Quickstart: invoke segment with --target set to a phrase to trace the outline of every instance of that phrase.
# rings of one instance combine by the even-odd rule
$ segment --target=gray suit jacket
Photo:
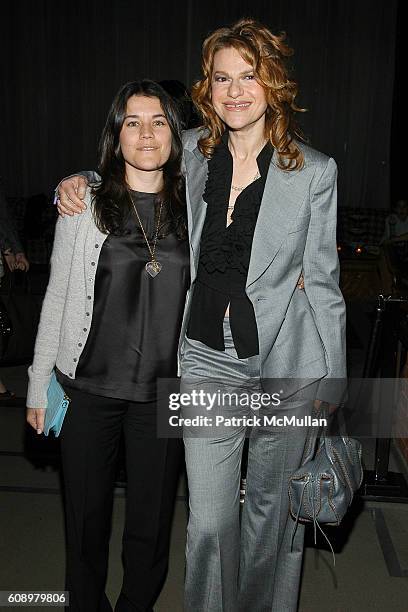
[[[346,374],[345,305],[339,286],[339,265],[336,243],[336,224],[337,220],[336,187],[337,168],[334,160],[300,143],[305,159],[304,169],[296,171],[284,171],[278,167],[275,151],[269,169],[254,235],[246,286],[246,293],[253,304],[258,328],[262,383],[265,390],[277,390],[274,380],[278,378],[286,381],[285,389],[294,391],[313,381],[320,380],[316,397],[324,401],[339,403],[344,393]],[[184,160],[187,188],[187,207],[189,227],[192,284],[187,297],[179,348],[179,360],[182,359],[184,337],[199,258],[200,239],[206,212],[206,204],[202,197],[208,170],[207,160],[196,147],[200,132],[196,129],[184,132]],[[303,270],[305,289],[299,290],[296,283]]]

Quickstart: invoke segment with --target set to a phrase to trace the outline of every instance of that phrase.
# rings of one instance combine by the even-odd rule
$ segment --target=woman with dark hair
[[[285,62],[292,52],[283,35],[273,35],[267,27],[247,18],[231,26],[214,31],[203,43],[202,78],[193,88],[192,97],[203,117],[203,127],[184,133],[184,158],[186,174],[192,281],[186,304],[179,347],[183,390],[212,387],[213,392],[225,388],[232,398],[242,396],[243,403],[212,406],[212,414],[226,420],[226,426],[204,431],[185,427],[184,434],[190,506],[187,540],[185,612],[293,612],[297,607],[303,549],[304,526],[295,527],[289,511],[288,484],[290,476],[301,465],[308,422],[325,401],[332,411],[342,402],[346,378],[345,305],[339,286],[339,266],[336,244],[336,165],[334,160],[304,144],[295,125],[297,84],[290,76]],[[61,209],[70,213],[82,210],[83,181],[77,177],[61,184]],[[261,424],[250,428],[251,403],[244,399],[262,393],[280,395],[277,409],[266,399],[258,413]],[[249,439],[246,495],[240,525],[239,514],[241,457],[246,434]],[[274,424],[269,419],[279,417],[300,418],[299,426]],[[304,291],[296,285],[303,272]],[[193,416],[193,410],[184,409],[187,416]],[[204,405],[199,414],[208,414]]]
[[[51,263],[51,274],[42,310],[33,363],[30,367],[27,403],[27,420],[40,434],[43,430],[48,386],[53,368],[71,401],[62,427],[61,448],[64,481],[67,536],[67,589],[70,593],[70,610],[85,612],[113,610],[104,592],[108,563],[108,549],[116,465],[120,436],[124,433],[127,477],[126,517],[123,538],[124,575],[122,589],[115,607],[116,612],[151,610],[163,584],[167,569],[171,519],[182,452],[181,440],[158,439],[156,435],[156,378],[176,376],[176,353],[185,295],[189,282],[189,264],[183,179],[180,168],[182,150],[179,117],[173,101],[159,85],[147,79],[123,85],[113,102],[100,141],[100,181],[86,190],[87,211],[79,217],[58,219]]]

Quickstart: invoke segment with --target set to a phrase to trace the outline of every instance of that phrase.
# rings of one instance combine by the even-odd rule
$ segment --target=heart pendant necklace
[[[145,264],[145,268],[148,273],[151,277],[154,277],[161,271],[162,267],[161,263],[154,259],[150,261]]]
[[[140,218],[135,204],[128,189],[129,197],[136,215],[151,257],[151,260],[145,264],[145,268],[148,274],[153,278],[158,275],[162,268],[162,266],[160,262],[156,260],[155,256],[156,244],[157,246],[158,233],[163,203],[161,200],[154,240],[153,243],[153,247],[151,247],[146,235],[143,225]]]

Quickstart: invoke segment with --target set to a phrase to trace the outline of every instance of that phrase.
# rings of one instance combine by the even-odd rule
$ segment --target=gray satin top
[[[151,258],[134,212],[128,218],[123,236],[109,235],[103,245],[99,258],[95,281],[94,309],[91,328],[77,367],[75,380],[59,374],[59,378],[64,386],[77,388],[94,394],[133,401],[150,401],[156,399],[156,379],[175,377],[177,373],[176,355],[186,292],[189,285],[189,253],[187,240],[181,241],[172,233],[158,240],[156,248],[156,258],[162,265],[162,271],[153,279],[145,269],[145,265]],[[131,192],[151,247],[154,239],[155,229],[154,211],[155,194]]]

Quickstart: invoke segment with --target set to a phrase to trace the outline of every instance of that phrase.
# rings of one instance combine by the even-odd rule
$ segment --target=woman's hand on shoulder
[[[58,191],[57,206],[59,214],[63,217],[66,215],[72,216],[81,213],[86,209],[86,205],[84,199],[88,182],[84,176],[79,175],[75,175],[64,180],[59,184]]]
[[[29,424],[36,430],[37,434],[43,433],[44,427],[45,409],[41,408],[31,408],[27,407],[26,414],[26,419]]]

